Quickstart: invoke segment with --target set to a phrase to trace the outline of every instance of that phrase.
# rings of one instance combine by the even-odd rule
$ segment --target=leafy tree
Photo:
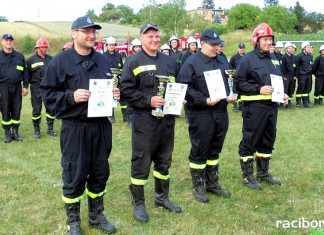
[[[260,18],[260,22],[264,22],[268,23],[273,30],[278,33],[295,33],[294,25],[295,25],[297,21],[297,17],[294,13],[290,13],[286,8],[279,6],[272,6],[265,8],[262,12]]]
[[[89,9],[86,14],[86,16],[87,16],[94,21],[97,21],[98,17],[95,13],[93,9],[89,10],[91,9]]]
[[[278,0],[264,0],[264,3],[265,7],[276,6],[278,6]]]
[[[26,54],[30,54],[34,52],[35,41],[31,36],[30,34],[29,34],[24,37],[23,37],[21,45],[21,49],[20,49],[22,53],[26,55]]]
[[[214,0],[203,0],[202,3],[201,7],[204,9],[214,9],[215,5],[214,7]]]
[[[192,34],[195,33],[202,33],[204,30],[206,26],[206,21],[202,15],[195,14],[189,19],[188,24],[188,28],[192,29],[193,30]]]
[[[121,18],[121,23],[131,24],[132,21],[135,17],[134,10],[128,6],[124,5],[121,5],[117,6],[117,9],[120,14]]]
[[[5,16],[0,16],[0,22],[8,22],[8,21]]]
[[[302,7],[298,1],[297,1],[293,11],[295,14],[297,18],[297,21],[294,27],[297,32],[301,34],[303,31],[304,26],[306,25],[305,22],[305,11],[303,7]]]
[[[107,3],[102,9],[102,12],[109,10],[114,10],[115,9],[115,5],[111,3]]]
[[[307,14],[305,18],[305,24],[310,26],[311,29],[313,33],[316,33],[317,31],[322,29],[322,25],[324,21],[324,15],[320,13],[312,12],[308,14]]]
[[[243,4],[245,3],[241,4],[238,4],[232,8],[231,9],[228,14],[228,28],[231,29],[241,29],[252,28],[256,26],[259,22],[259,18],[261,14],[261,9],[258,7],[248,4]]]

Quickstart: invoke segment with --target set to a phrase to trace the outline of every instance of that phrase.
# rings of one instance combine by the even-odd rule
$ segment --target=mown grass
[[[106,216],[118,228],[118,234],[168,235],[173,234],[291,234],[311,234],[311,228],[285,229],[276,227],[276,220],[297,220],[302,217],[309,221],[316,220],[323,220],[324,210],[323,190],[324,167],[323,158],[324,106],[307,109],[280,110],[278,120],[278,134],[271,164],[272,173],[283,181],[283,185],[280,187],[263,184],[263,191],[250,190],[242,185],[241,172],[238,160],[237,148],[241,137],[241,114],[232,111],[229,105],[230,125],[220,160],[220,181],[224,187],[232,192],[232,198],[225,199],[210,195],[210,203],[204,204],[198,202],[193,198],[191,180],[189,172],[188,154],[190,149],[187,126],[183,117],[177,119],[175,145],[171,170],[171,183],[170,198],[184,209],[181,215],[154,208],[154,182],[151,175],[145,187],[147,210],[150,216],[150,223],[141,224],[133,220],[129,189],[131,148],[130,130],[122,120],[119,109],[115,110],[117,121],[113,126],[113,148],[110,158],[111,175],[107,186],[108,192],[104,199]],[[23,138],[23,143],[13,142],[9,144],[0,143],[0,212],[0,234],[64,234],[66,217],[61,195],[62,182],[61,177],[59,138],[47,136],[45,118],[42,123],[42,138],[37,140],[32,137],[31,110],[29,98],[24,97],[20,133]],[[87,200],[83,200],[81,208],[83,234],[104,234],[99,230],[89,229],[87,222]],[[55,132],[60,132],[60,121],[55,121]],[[0,139],[4,136],[3,130],[0,130]]]

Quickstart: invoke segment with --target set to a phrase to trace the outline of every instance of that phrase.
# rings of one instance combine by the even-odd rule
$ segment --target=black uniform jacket
[[[213,58],[211,58],[205,55],[200,51],[199,51],[188,58],[181,68],[178,78],[179,82],[183,83],[188,84],[188,87],[186,95],[187,104],[186,105],[188,112],[210,112],[216,110],[225,110],[228,104],[225,98],[213,106],[207,106],[206,100],[210,97],[204,75],[204,72],[214,70],[220,69],[221,71],[227,95],[229,95],[229,91],[228,80],[225,71],[231,68],[229,64],[224,57],[218,55]]]
[[[12,53],[7,53],[2,50],[0,52],[0,84],[3,85],[20,85],[22,81],[23,82],[23,86],[24,88],[28,88],[28,75],[26,69],[26,64],[24,56],[21,53],[14,50],[13,51]]]
[[[238,93],[241,95],[260,95],[260,91],[261,87],[267,85],[271,86],[271,81],[270,74],[279,75],[277,76],[282,76],[280,69],[280,65],[273,64],[273,59],[271,59],[270,54],[261,52],[258,48],[254,48],[254,50],[248,53],[243,57],[242,57],[240,62],[236,70],[234,82]]]
[[[61,52],[53,58],[49,64],[44,77],[40,85],[41,96],[46,106],[51,110],[55,110],[55,114],[58,119],[67,119],[71,118],[76,119],[87,119],[87,114],[88,102],[75,103],[73,95],[77,89],[89,89],[89,79],[111,79],[109,63],[105,57],[100,53],[93,50],[91,54],[87,56],[82,56],[77,53],[74,48]]]
[[[236,53],[236,54],[232,56],[229,63],[230,63],[232,69],[236,69],[238,64],[240,60],[244,55],[243,53],[242,57],[239,53]]]
[[[296,61],[297,71],[298,75],[308,75],[312,74],[312,65],[313,59],[312,55],[308,54],[304,52],[300,52],[296,57]]]
[[[291,78],[297,75],[295,59],[295,55],[291,54],[293,55],[284,54],[282,57],[282,70],[283,76],[287,78]]]
[[[116,51],[112,54],[108,51],[106,51],[106,52],[102,54],[107,58],[110,64],[111,68],[117,68],[122,69],[123,67],[123,61],[121,56],[119,52],[116,52]]]
[[[45,70],[52,59],[53,57],[49,55],[46,54],[44,59],[41,57],[37,54],[37,53],[33,55],[26,60],[27,66],[27,71],[29,78],[29,83],[35,83],[40,84],[41,81],[45,74]]]
[[[126,102],[133,108],[135,113],[147,114],[151,114],[151,112],[154,108],[151,107],[151,98],[157,95],[159,83],[154,75],[159,75],[168,76],[176,78],[178,74],[178,67],[176,61],[171,57],[159,52],[156,57],[152,57],[147,54],[143,48],[141,51],[128,58],[125,63],[123,71],[121,77],[120,84],[121,100]]]
[[[324,76],[324,57],[323,55],[319,55],[315,60],[312,67],[313,73],[314,75],[319,76]]]

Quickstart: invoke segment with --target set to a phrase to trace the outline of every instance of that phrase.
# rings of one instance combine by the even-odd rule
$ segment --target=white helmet
[[[160,49],[161,51],[164,50],[170,50],[172,49],[168,46],[170,45],[164,44],[163,44]]]
[[[169,40],[169,42],[174,41],[172,40],[177,40],[178,42],[178,37],[175,36],[171,36]]]
[[[320,53],[323,49],[324,51],[324,45],[321,45],[319,51]]]
[[[283,48],[284,47],[282,42],[280,41],[279,41],[275,43],[275,47],[278,48]]]
[[[292,43],[292,47],[296,49],[297,49],[297,46],[296,45]]]
[[[197,40],[192,36],[190,36],[187,41],[187,48],[189,48],[189,45],[192,43],[196,43],[197,46]]]
[[[133,50],[133,47],[136,46],[141,46],[141,41],[137,38],[136,38],[132,40],[131,43],[131,50]]]
[[[292,48],[293,46],[294,45],[290,42],[286,42],[285,45],[285,49],[286,49],[291,46]]]
[[[111,36],[110,35],[107,39],[106,37],[106,44],[116,44],[116,38],[115,38]]]
[[[311,45],[310,44],[308,41],[303,41],[305,42],[302,42],[301,46],[302,50],[306,47]]]

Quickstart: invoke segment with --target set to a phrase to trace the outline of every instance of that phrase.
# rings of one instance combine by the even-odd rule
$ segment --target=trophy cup
[[[118,84],[118,80],[122,72],[122,69],[116,68],[110,68],[111,72],[113,75],[113,88],[117,88]],[[117,107],[118,105],[118,101],[114,99],[113,107]]]
[[[225,70],[226,74],[229,75],[228,82],[229,87],[230,91],[230,93],[228,97],[231,98],[236,98],[237,96],[238,95],[233,92],[233,75],[235,74],[236,70]]]
[[[161,75],[155,75],[157,82],[159,83],[158,88],[157,96],[162,97],[163,99],[166,88],[166,84],[170,81],[170,77]],[[161,107],[159,107],[154,110],[152,110],[152,115],[160,118],[164,117],[163,108]]]

